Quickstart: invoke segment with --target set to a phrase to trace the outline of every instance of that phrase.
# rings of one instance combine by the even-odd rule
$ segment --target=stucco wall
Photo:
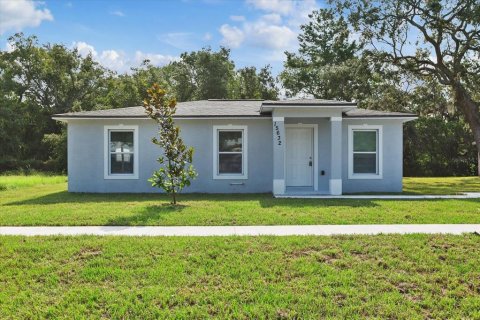
[[[346,119],[344,118],[342,122],[342,185],[343,193],[372,192],[402,192],[403,165],[403,125],[401,120],[370,119],[366,120],[356,119]],[[383,175],[382,179],[349,179],[348,174],[348,164],[349,160],[348,147],[348,125],[362,125],[364,124],[371,125],[383,125]],[[329,191],[329,181],[331,172],[331,161],[330,157],[331,143],[331,133],[330,129],[331,123],[328,118],[286,118],[285,123],[290,124],[302,123],[305,124],[318,124],[318,187],[318,191],[323,193]],[[321,175],[321,170],[325,170],[325,175]]]
[[[157,169],[158,148],[151,143],[151,139],[156,133],[156,127],[152,120],[71,120],[68,125],[68,156],[69,192],[134,192],[138,193],[159,192],[161,190],[152,187],[148,181],[153,171]],[[198,119],[196,120],[177,120],[186,144],[195,148],[194,165],[199,175],[185,192],[213,193],[260,193],[272,191],[273,169],[273,140],[271,119],[246,119],[240,120]],[[402,190],[402,143],[402,120],[344,120],[342,122],[342,175],[343,193],[368,192],[398,192]],[[213,180],[213,125],[248,125],[248,180]],[[104,125],[139,125],[139,179],[113,180],[104,179]],[[348,124],[357,125],[362,124],[383,125],[383,179],[348,179]],[[328,192],[331,166],[330,152],[331,148],[330,123],[329,118],[285,118],[285,124],[301,123],[308,124],[318,124],[318,188],[320,192]],[[320,175],[323,169],[326,175]]]
[[[151,138],[156,134],[156,127],[153,121],[149,120],[73,120],[68,123],[68,156],[69,192],[133,192],[137,193],[160,192],[158,188],[153,188],[147,180],[160,165],[155,161],[159,154],[159,149],[151,143]],[[184,192],[217,193],[255,193],[272,192],[272,129],[271,119],[218,120],[176,120],[182,131],[182,136],[186,144],[195,148],[194,165],[198,173],[198,178]],[[248,180],[213,180],[213,153],[212,149],[214,125],[230,125],[248,125]],[[104,125],[139,125],[139,179],[119,180],[104,180]],[[243,183],[243,185],[237,185],[233,183]]]
[[[343,120],[342,167],[343,193],[374,192],[402,192],[403,163],[403,125],[401,120],[349,120]],[[362,124],[375,125],[383,125],[383,175],[382,179],[349,179],[348,176],[348,125],[364,125]]]

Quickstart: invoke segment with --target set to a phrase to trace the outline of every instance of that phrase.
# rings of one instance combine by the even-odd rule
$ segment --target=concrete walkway
[[[480,224],[403,224],[399,225],[318,225],[264,226],[154,226],[140,226],[136,227],[124,226],[88,226],[32,227],[0,227],[0,235],[42,236],[57,235],[64,235],[68,236],[75,235],[120,236],[251,236],[270,235],[279,236],[302,235],[317,235],[321,236],[338,235],[364,235],[387,234],[409,234],[413,233],[434,234],[445,234],[480,233]]]
[[[365,199],[378,200],[382,199],[403,200],[410,200],[433,199],[476,199],[480,198],[480,193],[468,192],[462,194],[450,195],[400,195],[396,194],[388,195],[375,194],[371,195],[339,195],[339,196],[320,194],[307,194],[295,193],[280,195],[275,195],[275,198],[300,198],[323,199]]]

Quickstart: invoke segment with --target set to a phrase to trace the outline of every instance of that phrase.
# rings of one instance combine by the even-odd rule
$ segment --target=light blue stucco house
[[[296,195],[357,193],[368,192],[402,192],[403,123],[417,118],[414,114],[357,109],[356,103],[328,100],[308,99],[273,101],[251,100],[213,100],[208,100],[178,103],[175,120],[181,131],[186,144],[195,148],[194,164],[199,176],[185,192],[208,193],[272,193],[276,195]],[[69,113],[55,115],[54,119],[68,123],[68,191],[73,192],[96,192],[100,193],[121,192],[137,193],[160,192],[146,181],[158,167],[156,160],[159,150],[150,140],[158,132],[154,121],[147,117],[142,107],[127,108]]]

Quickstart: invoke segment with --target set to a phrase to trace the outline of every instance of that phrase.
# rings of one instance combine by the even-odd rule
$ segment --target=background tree
[[[279,91],[276,79],[272,76],[271,67],[268,65],[258,71],[255,67],[245,67],[238,70],[234,75],[229,87],[228,99],[253,99],[274,100],[278,99]]]
[[[361,59],[360,54],[364,45],[353,39],[347,23],[342,17],[337,17],[332,9],[320,9],[309,15],[310,21],[306,24],[301,26],[302,33],[298,36],[299,46],[298,53],[286,52],[286,61],[284,65],[285,69],[280,75],[283,85],[287,90],[287,96],[302,94],[310,95],[316,98],[350,100],[360,98],[364,93],[369,92],[370,71],[367,63]]]
[[[289,96],[300,95],[307,95],[319,98],[335,99],[359,102],[359,107],[381,110],[413,112],[420,115],[420,120],[404,124],[404,174],[409,175],[468,175],[475,174],[475,164],[472,165],[472,155],[475,151],[471,134],[462,114],[455,111],[455,102],[451,90],[439,82],[435,76],[421,76],[407,69],[398,67],[390,61],[372,54],[372,45],[355,27],[347,14],[335,6],[313,12],[308,23],[302,27],[302,33],[299,37],[299,51],[295,53],[287,53],[285,68],[280,77]],[[446,140],[450,145],[444,146]],[[434,136],[428,132],[439,134]],[[445,137],[445,141],[437,137]]]
[[[154,137],[151,141],[162,149],[162,155],[156,160],[161,164],[161,168],[153,173],[153,177],[149,179],[153,186],[161,188],[167,193],[172,196],[172,205],[177,203],[176,196],[183,188],[190,185],[191,181],[197,175],[192,164],[194,151],[192,147],[186,147],[180,135],[180,129],[174,125],[173,115],[176,113],[176,99],[167,97],[166,91],[160,88],[158,84],[154,84],[151,88],[147,90],[148,98],[144,102],[144,107],[146,112],[153,120],[157,122],[159,129],[158,133],[159,137]]]
[[[0,130],[2,144],[0,144],[0,166],[7,169],[16,167],[18,161],[25,163],[28,168],[44,161],[51,161],[45,169],[58,170],[64,165],[49,151],[50,147],[44,140],[44,135],[57,135],[62,136],[63,126],[50,118],[52,114],[77,110],[90,110],[96,107],[96,99],[103,84],[105,70],[93,61],[91,57],[82,58],[76,50],[71,50],[62,45],[39,45],[35,36],[25,37],[21,34],[16,34],[8,39],[13,47],[13,51],[0,51],[0,95],[2,100],[0,113],[5,116],[14,115],[9,118],[2,118]]]
[[[470,128],[477,148],[477,172],[480,176],[480,95],[478,95],[480,63],[480,2],[476,0],[452,0],[448,1],[436,0],[408,0],[398,1],[386,0],[374,1],[352,0],[333,0],[337,16],[347,16],[350,24],[370,46],[370,59],[394,65],[398,69],[414,74],[421,80],[425,77],[433,77],[442,85],[451,90],[455,108],[461,115]]]
[[[237,81],[241,72],[236,71],[228,50],[224,48],[214,51],[209,48],[182,54],[179,60],[162,67],[152,65],[148,60],[126,73],[118,74],[99,65],[90,54],[83,58],[77,51],[58,44],[40,44],[35,36],[26,37],[20,33],[10,37],[11,51],[0,50],[0,141],[0,171],[23,169],[33,169],[51,171],[66,171],[66,131],[64,125],[51,119],[53,114],[74,111],[139,106],[148,97],[147,90],[153,83],[157,83],[183,101],[213,98],[240,98],[240,93],[246,98],[275,99],[278,94],[276,83],[268,66],[255,72],[253,89],[247,81]]]
[[[173,76],[175,83],[175,90],[179,97],[179,101],[201,100],[215,98],[228,98],[228,84],[233,74],[235,68],[234,64],[230,59],[230,50],[222,47],[218,52],[214,52],[209,48],[205,48],[199,51],[181,54],[180,61],[172,63],[174,71]]]

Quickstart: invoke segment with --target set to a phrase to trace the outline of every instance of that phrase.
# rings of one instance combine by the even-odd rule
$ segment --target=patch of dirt
[[[76,261],[80,261],[80,262],[93,258],[102,254],[103,253],[101,249],[97,248],[87,247],[82,247],[81,250],[76,253],[72,255],[66,263],[68,263]]]
[[[415,291],[419,288],[418,287],[415,283],[399,282],[401,283],[396,284],[396,287],[399,292],[403,295],[404,295],[406,299],[410,300],[412,302],[417,303],[421,301],[422,299],[421,297],[417,295]]]
[[[297,319],[297,316],[291,312],[287,310],[282,309],[278,309],[276,313],[276,319]]]
[[[342,252],[340,251],[318,250],[319,249],[307,248],[309,249],[298,250],[292,251],[285,254],[287,258],[313,257],[320,263],[332,263],[342,258],[343,256]]]
[[[82,248],[78,254],[77,252],[77,257],[81,259],[85,259],[101,255],[103,253],[102,250],[95,248],[90,248],[86,247],[88,248]]]

